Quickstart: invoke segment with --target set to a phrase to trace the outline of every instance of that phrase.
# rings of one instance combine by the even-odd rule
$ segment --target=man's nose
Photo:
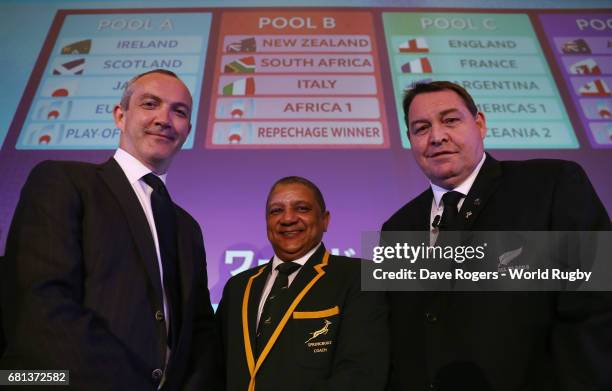
[[[168,108],[162,107],[156,111],[155,121],[156,125],[164,127],[168,127],[169,125],[170,111]]]
[[[281,216],[281,223],[287,225],[295,223],[297,220],[297,215],[293,209],[289,208],[285,210]]]
[[[442,143],[448,141],[448,129],[440,123],[437,122],[432,124],[429,135],[430,139],[430,144],[437,145]]]

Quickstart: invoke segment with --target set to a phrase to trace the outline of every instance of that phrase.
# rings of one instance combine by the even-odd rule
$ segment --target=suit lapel
[[[244,345],[247,362],[251,378],[248,390],[254,389],[255,379],[257,372],[266,358],[296,307],[312,287],[325,273],[324,267],[329,263],[329,255],[322,244],[319,248],[302,267],[289,289],[286,309],[282,318],[259,357],[254,357],[254,343],[257,313],[262,291],[271,267],[271,261],[248,280],[243,297],[243,303],[242,316]]]
[[[241,314],[243,339],[244,344],[245,356],[252,381],[255,373],[255,334],[258,305],[262,290],[271,266],[271,261],[267,265],[259,268],[254,275],[250,277],[245,288],[243,295]],[[256,288],[253,287],[254,284],[258,284]]]
[[[194,259],[192,231],[189,229],[190,225],[175,206],[176,219],[177,223],[177,266],[180,277],[181,293],[181,308],[183,309],[181,314],[182,318],[181,327],[184,329],[188,322],[185,317],[188,315],[187,304],[193,287],[194,271]],[[178,336],[178,343],[176,346],[181,346],[182,339],[186,337],[184,332],[179,331]],[[204,262],[204,259],[202,259],[197,262]],[[194,276],[200,278],[203,276]]]
[[[408,223],[412,225],[411,230],[415,230],[419,231],[424,230],[429,231],[433,198],[433,192],[430,186],[426,191],[419,196],[415,201],[415,208],[417,215],[413,222]]]
[[[466,231],[470,230],[492,194],[496,191],[501,181],[501,167],[499,162],[487,154],[485,161],[472,186],[463,204],[459,213],[463,220],[463,225],[462,229]]]
[[[319,272],[314,267],[320,263],[326,250],[322,243],[319,247],[308,260],[299,270],[295,278],[289,287],[288,294],[284,296],[286,305],[285,308],[289,307],[289,305],[295,298],[312,280]]]
[[[156,308],[160,308],[162,301],[162,289],[158,263],[153,238],[150,231],[148,222],[141,205],[132,187],[123,171],[116,161],[112,158],[99,167],[99,174],[114,195],[125,217],[137,249],[141,257],[143,265],[149,278],[155,294],[151,301]]]
[[[283,316],[276,328],[257,360],[256,370],[260,367],[277,340],[294,310],[311,288],[325,273],[323,268],[327,265],[328,259],[324,245],[322,244],[317,250],[300,269],[297,275],[291,284],[286,295],[283,296],[281,305]]]
[[[257,317],[262,294],[264,287],[272,268],[272,259],[264,267],[263,272],[253,280],[253,284],[251,288],[251,292],[248,305],[248,318],[249,332],[251,337],[251,341],[255,341],[255,338],[257,326]],[[253,345],[253,354],[255,354],[255,345]]]
[[[429,188],[415,199],[415,216],[411,216],[405,220],[407,220],[408,228],[404,231],[417,232],[410,234],[406,240],[427,243],[430,241],[430,224],[433,192],[430,186]]]
[[[182,303],[185,304],[191,294],[193,276],[193,253],[192,232],[188,229],[188,225],[177,211],[177,242],[178,246],[177,251],[178,258],[177,259],[180,276]],[[183,317],[187,313],[183,310]],[[205,260],[197,260],[202,262]]]
[[[255,370],[255,334],[257,327],[257,314],[262,291],[270,272],[272,261],[269,261],[265,266],[261,266],[249,279],[243,293],[242,302],[242,335],[244,343],[244,352],[249,370],[251,376]]]

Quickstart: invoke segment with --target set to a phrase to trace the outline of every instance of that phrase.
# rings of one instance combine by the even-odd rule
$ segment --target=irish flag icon
[[[253,77],[246,77],[248,78],[239,79],[233,82],[224,85],[222,91],[222,95],[227,96],[251,96],[255,94],[255,81]]]
[[[429,60],[426,56],[422,58],[416,59],[406,63],[401,66],[401,71],[404,73],[432,73],[432,68]]]
[[[411,39],[405,42],[400,44],[399,49],[399,53],[421,53],[430,52],[426,41],[424,37],[419,37],[417,38]]]

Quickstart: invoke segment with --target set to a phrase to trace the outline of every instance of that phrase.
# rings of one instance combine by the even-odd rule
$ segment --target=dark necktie
[[[266,299],[260,318],[257,331],[256,339],[257,355],[260,354],[279,322],[283,314],[282,298],[286,293],[288,286],[288,276],[301,267],[301,265],[293,262],[283,262],[276,267],[278,273],[269,294]]]
[[[163,183],[160,178],[150,172],[142,178],[153,190],[151,197],[151,203],[158,240],[163,271],[163,279],[164,289],[169,306],[170,318],[170,327],[168,331],[168,346],[173,349],[178,339],[178,333],[180,329],[181,310],[180,305],[181,300],[180,291],[180,286],[177,261],[177,240],[176,217],[173,203]]]
[[[439,227],[440,231],[435,244],[438,246],[455,246],[459,245],[461,240],[460,236],[461,232],[448,232],[451,231],[460,231],[462,228],[462,223],[458,209],[458,203],[465,196],[461,193],[456,191],[449,191],[442,196],[442,200],[444,207],[443,213]],[[437,263],[437,267],[436,271],[452,271],[454,274],[454,269],[458,267],[454,261],[445,260]],[[443,290],[452,289],[455,285],[455,280],[449,281],[442,280],[438,287],[439,290]]]
[[[439,226],[441,230],[459,230],[461,227],[461,221],[458,210],[458,202],[465,196],[461,193],[456,191],[449,191],[442,196],[442,200],[444,207],[443,214]]]

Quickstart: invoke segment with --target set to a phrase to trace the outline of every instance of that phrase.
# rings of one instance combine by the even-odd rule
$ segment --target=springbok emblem
[[[311,336],[305,343],[307,343],[321,335],[326,335],[329,330],[329,326],[333,323],[325,318],[324,322],[324,326],[322,328],[311,333],[310,332]]]

